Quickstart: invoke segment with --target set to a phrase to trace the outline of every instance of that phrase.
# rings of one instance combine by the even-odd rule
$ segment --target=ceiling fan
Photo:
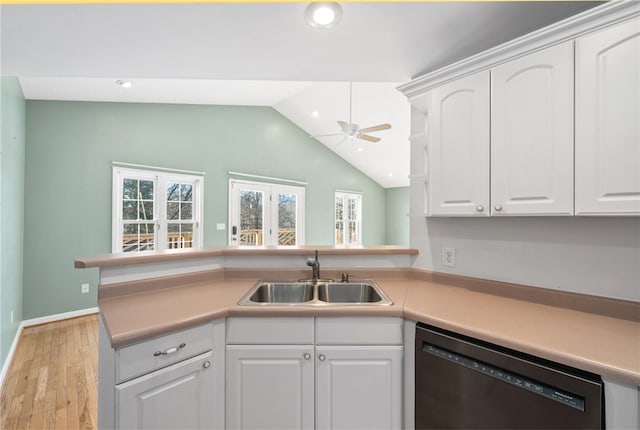
[[[368,133],[390,129],[392,125],[386,123],[364,128],[360,128],[359,125],[352,122],[352,82],[349,82],[349,122],[341,121],[337,121],[341,129],[341,132],[335,133],[316,135],[309,136],[315,138],[319,137],[338,136],[345,136],[345,140],[349,138],[358,138],[375,143],[379,142],[381,138],[367,134]]]

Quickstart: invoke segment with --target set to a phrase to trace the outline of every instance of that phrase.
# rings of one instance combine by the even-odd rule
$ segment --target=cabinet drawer
[[[402,318],[390,317],[320,317],[316,319],[316,345],[403,345],[403,329]]]
[[[314,317],[304,317],[296,318],[285,317],[283,318],[228,318],[227,325],[226,344],[278,344],[282,345],[301,344],[314,344]]]
[[[171,333],[118,349],[116,353],[116,379],[119,383],[164,367],[213,349],[214,333],[212,324],[207,324]]]

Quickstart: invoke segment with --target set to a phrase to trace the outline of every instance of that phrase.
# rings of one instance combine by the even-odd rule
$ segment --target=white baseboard
[[[10,348],[6,359],[2,367],[0,374],[0,390],[2,389],[6,375],[7,374],[15,352],[19,340],[24,328],[36,325],[68,319],[98,313],[99,311],[97,307],[57,314],[36,318],[21,321]]]
[[[88,315],[98,313],[98,308],[96,307],[84,309],[57,314],[41,317],[21,321],[21,327],[27,327],[56,321]]]
[[[0,372],[0,391],[2,390],[4,383],[5,378],[8,371],[14,355],[20,337],[23,330],[22,322],[19,326],[10,348],[8,354]]]

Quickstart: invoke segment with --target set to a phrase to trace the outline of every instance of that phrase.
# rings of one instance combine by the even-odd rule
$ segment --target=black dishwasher
[[[604,429],[604,404],[603,383],[598,375],[583,371],[424,324],[418,323],[416,331],[415,366],[415,429]]]

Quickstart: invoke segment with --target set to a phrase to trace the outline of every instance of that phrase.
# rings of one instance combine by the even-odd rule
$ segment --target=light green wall
[[[22,318],[23,278],[23,242],[25,147],[25,103],[17,78],[1,77],[0,84],[0,212],[0,368],[4,365],[8,353]],[[15,314],[13,324],[11,320],[11,311]]]
[[[363,240],[365,245],[385,244],[385,190],[271,108],[187,105],[38,101],[26,101],[27,145],[26,154],[24,316],[30,318],[96,306],[97,271],[73,269],[73,257],[111,252],[111,162],[115,161],[206,172],[204,203],[205,221],[204,238],[205,246],[226,245],[227,232],[215,230],[215,223],[227,223],[228,189],[228,170],[309,182],[306,188],[306,244],[333,245],[333,206],[335,189],[362,191],[364,206]],[[80,294],[80,284],[90,282],[91,294]]]
[[[389,188],[385,190],[386,196],[386,244],[393,245],[409,246],[409,187],[400,187],[396,188]]]

